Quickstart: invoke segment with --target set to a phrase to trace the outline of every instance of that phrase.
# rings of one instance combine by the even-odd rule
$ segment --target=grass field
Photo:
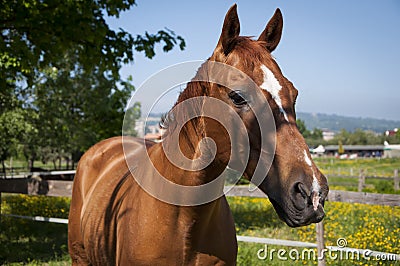
[[[338,190],[357,191],[358,187],[358,176],[360,175],[360,171],[363,170],[366,177],[365,187],[364,187],[363,192],[394,194],[400,194],[400,190],[394,190],[394,173],[395,169],[400,170],[400,158],[360,158],[352,160],[344,160],[333,158],[316,158],[314,161],[324,174],[328,177],[328,181],[331,189]]]
[[[341,238],[346,238],[349,247],[366,249],[389,252],[400,254],[400,207],[377,206],[358,204],[352,204],[333,202],[326,202],[326,217],[324,221],[325,229],[325,236],[326,245],[331,246],[336,246],[336,241]],[[288,227],[279,220],[270,203],[267,199],[237,197],[228,198],[235,218],[238,235],[265,237],[292,240],[316,243],[315,225],[293,229]],[[288,261],[279,260],[276,253],[272,260],[260,260],[257,256],[257,252],[265,247],[261,244],[239,243],[239,248],[238,265],[287,265]],[[337,265],[369,265],[368,261],[362,260],[343,260],[339,262],[335,260],[328,260],[328,264]],[[297,265],[311,265],[316,264],[316,260],[299,260],[294,261],[290,260],[290,264]],[[286,247],[267,246],[269,250],[274,249],[283,249],[289,252],[292,248]],[[297,249],[300,254],[305,249]],[[394,263],[389,261],[389,265]]]
[[[395,168],[400,170],[400,158],[359,158],[351,160],[349,159],[340,159],[329,157],[324,158],[314,158],[314,160],[317,165],[322,171],[325,175],[353,175],[358,176],[362,168],[367,176],[393,177],[394,172]]]
[[[338,238],[346,238],[349,247],[369,249],[400,254],[400,207],[375,206],[369,205],[328,202],[326,206],[325,233],[326,244],[335,246]],[[67,226],[63,225],[29,221],[15,218],[1,217],[0,247],[0,264],[9,265],[70,265],[70,260],[67,254]],[[228,199],[234,216],[238,235],[265,237],[310,242],[315,242],[315,225],[294,229],[289,227],[279,220],[270,202],[266,199],[242,197],[229,197]],[[37,215],[41,216],[67,218],[70,198],[57,198],[38,196],[12,195],[3,195],[1,209],[2,214],[10,213],[24,215]],[[279,260],[276,251],[273,255],[273,259],[259,259],[257,255],[260,249],[265,249],[265,245],[239,242],[238,265],[287,265],[289,261]],[[328,260],[328,264],[337,265],[369,265],[378,263],[373,261],[357,260]],[[289,259],[291,265],[315,265],[317,260],[309,259],[302,260],[300,256],[300,259],[293,261]],[[285,249],[287,253],[293,251],[290,247],[268,246],[267,250],[277,249]],[[394,265],[393,261],[384,263],[384,265]],[[300,255],[304,249],[297,249]]]

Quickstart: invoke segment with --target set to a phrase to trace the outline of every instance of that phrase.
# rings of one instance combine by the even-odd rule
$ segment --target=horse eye
[[[229,93],[229,96],[232,101],[235,105],[239,106],[247,104],[247,102],[244,97],[242,93],[241,92],[233,91]]]

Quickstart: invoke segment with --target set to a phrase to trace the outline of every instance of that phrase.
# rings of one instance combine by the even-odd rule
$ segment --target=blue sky
[[[237,3],[242,35],[258,37],[277,7],[281,9],[284,19],[284,30],[280,45],[273,54],[286,77],[291,80],[299,91],[297,110],[301,112],[321,113],[400,120],[400,1],[393,0],[373,1],[350,1],[346,0],[328,1],[238,1],[207,0],[203,1],[171,1],[139,0],[137,4],[118,18],[110,18],[106,20],[113,29],[122,28],[133,34],[141,34],[147,31],[153,33],[166,27],[184,37],[187,45],[184,51],[177,49],[165,54],[159,48],[153,60],[146,59],[141,53],[136,53],[134,64],[124,66],[121,73],[125,77],[132,74],[136,89],[153,74],[170,65],[192,60],[203,60],[210,56],[217,43],[225,14],[232,4]]]

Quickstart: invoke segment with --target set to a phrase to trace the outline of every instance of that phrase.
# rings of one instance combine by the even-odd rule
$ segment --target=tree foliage
[[[147,33],[134,36],[122,29],[115,31],[109,28],[104,18],[105,14],[118,17],[121,12],[126,10],[135,4],[135,0],[94,0],[90,1],[60,0],[43,1],[31,0],[18,0],[14,1],[2,1],[0,11],[0,27],[1,31],[0,50],[0,68],[8,73],[16,74],[14,79],[10,76],[9,82],[24,79],[30,84],[41,69],[48,66],[57,66],[58,59],[65,54],[65,51],[73,51],[84,70],[89,70],[96,67],[103,71],[109,71],[113,79],[118,80],[121,63],[133,62],[134,50],[143,51],[150,58],[154,56],[154,46],[158,43],[164,43],[163,50],[167,52],[179,43],[181,50],[186,46],[182,36],[176,36],[174,32],[168,29],[161,30],[154,34]]]
[[[120,77],[119,71],[122,65],[133,61],[135,51],[142,52],[149,58],[154,57],[156,44],[161,44],[165,53],[177,46],[182,50],[185,46],[184,39],[167,28],[154,33],[146,32],[142,35],[133,35],[122,29],[115,31],[108,26],[105,20],[105,15],[118,17],[120,13],[130,8],[135,4],[135,0],[96,0],[86,1],[64,0],[15,0],[0,2],[0,121],[2,125],[0,139],[2,149],[0,156],[1,161],[12,153],[16,146],[23,145],[23,153],[30,159],[45,158],[44,153],[61,155],[66,152],[77,154],[85,150],[99,140],[112,136],[121,134],[124,107],[134,88],[129,77],[126,81]],[[133,114],[140,115],[140,111]],[[139,103],[136,109],[141,108]]]
[[[400,134],[396,134],[399,136],[384,136],[384,134],[378,134],[374,132],[366,130],[357,129],[352,132],[343,129],[336,133],[333,139],[327,141],[323,140],[323,135],[322,130],[316,128],[311,131],[306,128],[304,121],[298,119],[296,122],[300,132],[305,139],[307,144],[311,147],[316,147],[319,145],[337,145],[340,143],[343,145],[383,145],[385,140],[392,144],[396,143],[400,143]]]
[[[386,135],[385,133],[385,141],[386,141],[390,144],[400,144],[400,130],[396,130],[394,135]]]
[[[26,110],[24,110],[19,108],[11,111],[0,112],[0,123],[1,127],[0,134],[0,160],[2,164],[3,171],[5,174],[5,166],[4,162],[8,157],[16,154],[17,153],[19,141],[24,138],[29,134],[34,134],[35,128],[30,124]]]
[[[308,137],[309,133],[310,133],[309,130],[307,130],[306,126],[304,121],[300,119],[297,119],[296,122],[296,124],[300,133],[301,133],[304,138]]]
[[[298,128],[300,132],[305,139],[307,144],[312,147],[316,147],[317,146],[323,142],[323,139],[322,130],[315,128],[312,131],[308,130],[306,126],[304,121],[300,119],[297,119],[296,122]]]
[[[377,134],[373,132],[364,130],[358,129],[353,132],[350,132],[344,129],[343,129],[335,135],[334,139],[327,143],[336,145],[340,142],[344,145],[383,145],[384,139],[384,138],[383,134]]]

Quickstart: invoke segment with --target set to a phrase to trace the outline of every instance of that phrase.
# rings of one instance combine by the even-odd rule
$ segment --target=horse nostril
[[[328,198],[329,188],[328,186],[324,186],[326,187],[322,187],[321,191],[320,195],[321,193],[320,203],[322,206],[323,208],[326,200],[327,202]]]
[[[293,203],[297,210],[304,210],[308,205],[312,204],[310,200],[310,192],[304,184],[300,182],[296,182],[292,187],[291,199]]]
[[[302,210],[307,207],[309,207],[316,211],[318,210],[319,205],[324,206],[324,202],[326,197],[326,193],[323,192],[325,191],[314,191],[312,186],[310,187],[301,182],[297,182],[293,185],[292,190],[292,200],[294,204],[297,208],[298,210]]]
[[[304,184],[300,182],[297,182],[295,185],[295,190],[298,194],[299,192],[303,198],[306,199],[308,198],[310,193]]]

